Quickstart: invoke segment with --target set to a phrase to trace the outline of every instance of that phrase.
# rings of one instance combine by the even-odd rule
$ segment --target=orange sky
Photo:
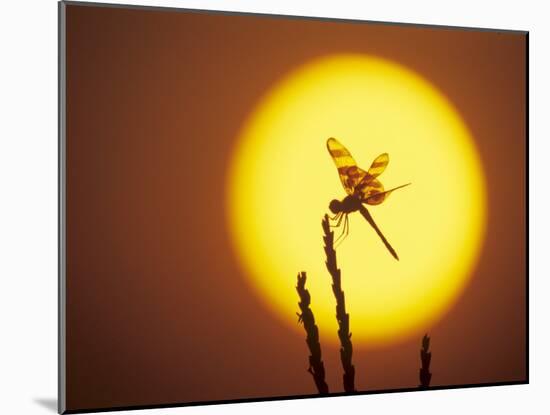
[[[194,401],[313,394],[317,392],[307,370],[308,353],[303,336],[287,329],[264,308],[244,279],[232,251],[223,210],[224,178],[239,129],[266,89],[291,70],[311,59],[339,52],[368,53],[394,60],[416,71],[439,88],[458,109],[476,140],[488,181],[489,203],[488,232],[480,262],[468,288],[450,313],[431,331],[433,386],[523,380],[526,375],[525,357],[526,247],[525,231],[526,127],[526,37],[521,34],[247,16],[124,9],[69,5],[67,11],[67,384],[68,409],[156,404]],[[376,351],[355,347],[356,385],[359,390],[416,387],[418,380],[420,338]],[[334,392],[342,391],[338,350],[327,345],[322,345],[328,382]]]

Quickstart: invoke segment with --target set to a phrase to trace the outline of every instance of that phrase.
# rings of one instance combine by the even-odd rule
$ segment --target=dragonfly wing
[[[370,205],[377,205],[382,203],[386,199],[387,195],[381,182],[376,179],[372,179],[368,182],[365,178],[356,188],[355,191],[359,196],[361,201]]]
[[[376,205],[380,204],[394,191],[410,185],[412,183],[409,183],[396,187],[386,191],[382,189],[380,192],[376,191],[365,197],[363,196],[361,197],[361,201],[370,205]],[[376,179],[374,181],[378,182]]]
[[[387,153],[383,153],[376,158],[372,163],[367,173],[368,182],[369,181],[374,179],[384,172],[389,162],[389,156]]]
[[[339,141],[334,138],[329,138],[327,141],[327,148],[337,168],[339,176],[343,186],[348,194],[353,194],[357,185],[362,182],[367,175],[367,172],[359,168],[350,153]]]

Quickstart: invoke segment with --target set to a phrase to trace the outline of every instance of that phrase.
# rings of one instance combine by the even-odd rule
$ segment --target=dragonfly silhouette
[[[349,234],[349,220],[348,215],[358,210],[376,232],[386,247],[396,260],[399,260],[398,255],[377,226],[364,204],[371,205],[379,205],[388,197],[391,192],[409,185],[412,183],[405,184],[386,191],[380,181],[376,179],[386,168],[389,162],[389,157],[387,153],[380,154],[372,163],[368,171],[360,169],[348,150],[335,138],[328,138],[327,143],[327,148],[337,168],[339,176],[344,188],[348,195],[342,200],[335,199],[330,202],[329,208],[334,215],[331,219],[337,222],[333,227],[339,227],[344,220],[342,232],[336,241]]]

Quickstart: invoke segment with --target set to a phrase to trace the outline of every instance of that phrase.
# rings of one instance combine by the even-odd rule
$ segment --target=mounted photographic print
[[[60,340],[59,412],[78,412],[394,392],[528,383],[527,346],[527,80],[528,32],[70,2],[60,2]]]

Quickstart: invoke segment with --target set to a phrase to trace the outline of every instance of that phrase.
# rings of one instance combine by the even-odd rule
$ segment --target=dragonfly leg
[[[346,220],[345,218],[346,224],[346,231],[345,236],[344,238],[348,236],[349,234],[349,217],[350,216],[346,215]]]
[[[335,246],[336,248],[342,244],[349,234],[349,216],[345,214],[346,218],[344,220],[344,225],[342,228],[342,232],[334,242],[335,242]]]
[[[339,213],[335,215],[335,217],[331,220],[337,220],[337,223],[334,225],[329,224],[330,227],[339,227],[341,224],[342,220],[344,216],[343,212],[339,212]]]
[[[335,241],[335,244],[336,242],[338,247],[348,235],[349,233],[349,218],[347,214],[346,213],[342,231],[338,237]]]

